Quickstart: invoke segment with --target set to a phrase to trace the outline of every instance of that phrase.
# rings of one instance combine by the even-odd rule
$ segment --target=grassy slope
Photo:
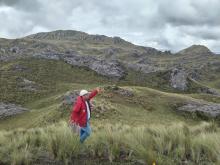
[[[19,115],[14,118],[9,118],[5,120],[1,121],[2,123],[0,127],[3,128],[5,127],[3,123],[8,123],[10,128],[22,126],[30,127],[34,123],[42,117],[47,115],[51,109],[57,109],[60,103],[56,98],[60,95],[64,94],[66,91],[71,90],[83,88],[93,88],[100,85],[105,84],[109,84],[108,79],[97,75],[96,73],[82,68],[73,67],[64,63],[64,62],[42,60],[36,59],[26,59],[13,62],[3,63],[5,64],[1,65],[0,90],[0,100],[3,102],[15,103],[20,104],[30,109],[31,111],[24,114]],[[22,90],[18,84],[17,78],[25,78],[29,80],[33,81],[41,88],[37,91],[30,91]],[[12,68],[17,65],[27,68],[26,70],[22,71],[17,71]],[[52,111],[50,115],[56,115]]]
[[[34,157],[27,154],[32,154],[46,152],[42,146],[47,145],[42,142],[47,135],[48,146],[49,152],[46,148],[46,151],[53,155],[53,159],[63,162],[70,161],[69,152],[76,155],[82,152],[76,148],[76,152],[70,148],[65,153],[62,148],[59,141],[64,138],[67,142],[70,136],[66,125],[55,127],[49,125],[63,121],[67,122],[71,109],[60,109],[61,97],[66,91],[85,88],[91,89],[97,86],[107,86],[115,83],[104,77],[99,76],[94,72],[82,68],[72,67],[62,62],[31,59],[25,59],[0,65],[1,75],[1,92],[0,97],[3,102],[15,102],[28,108],[32,111],[26,113],[2,120],[0,122],[0,150],[9,150],[11,161],[4,160],[11,163],[16,162],[15,164],[24,161],[28,162]],[[220,102],[219,98],[210,98],[207,96],[196,94],[180,94],[160,91],[156,89],[134,86],[138,84],[145,86],[147,84],[142,84],[132,81],[136,73],[131,73],[125,80],[116,84],[134,92],[134,97],[127,97],[119,95],[110,90],[98,96],[95,100],[96,107],[102,107],[107,110],[103,113],[94,111],[92,122],[94,133],[92,137],[84,147],[91,147],[88,151],[95,154],[90,163],[96,164],[96,157],[100,160],[104,158],[104,162],[118,161],[129,162],[134,159],[139,159],[145,162],[155,159],[159,162],[166,162],[172,165],[173,161],[180,164],[182,157],[187,157],[187,154],[181,150],[184,144],[184,138],[189,138],[183,133],[183,141],[179,141],[180,146],[179,151],[173,150],[169,147],[170,155],[166,153],[166,139],[169,135],[163,134],[167,131],[164,127],[170,128],[171,134],[175,134],[175,131],[184,131],[183,126],[178,127],[179,124],[187,127],[187,129],[196,127],[200,127],[201,120],[196,117],[186,115],[182,116],[173,111],[177,104],[181,104],[186,101],[196,98],[207,100],[215,100],[212,102]],[[201,143],[196,143],[196,139],[192,137],[192,144],[190,141],[190,147],[192,147],[191,159],[192,163],[207,162],[216,162],[216,156],[210,157],[205,154],[205,160],[199,152],[203,150],[202,146],[204,138],[203,131],[211,143],[216,140],[213,138],[219,136],[218,129],[215,125],[214,128],[208,124],[207,128],[211,127],[215,132],[213,135],[201,130]],[[16,77],[22,77],[35,82],[42,88],[37,92],[22,92],[16,84]],[[144,137],[149,137],[152,141],[153,135],[146,134],[140,135],[145,132],[141,129],[153,129],[160,134],[161,138],[158,139],[158,143],[151,143],[155,146],[150,147],[145,146],[152,142],[146,141],[142,138],[139,145],[131,145],[139,142],[133,139]],[[126,152],[135,152],[126,160],[120,159],[118,153],[120,149],[120,145],[124,145],[120,139],[127,138]],[[10,142],[5,139],[5,136],[12,136],[14,131],[19,134],[20,130],[25,134],[19,139],[13,138]],[[31,70],[21,72],[10,69],[17,64],[24,66],[31,69]],[[41,138],[41,132],[39,135],[39,147],[35,146],[35,134],[29,133],[29,131],[38,132],[39,129],[43,133]],[[14,144],[13,141],[18,141],[19,146],[26,151],[16,150],[9,147]],[[72,139],[69,144],[78,146],[77,139]],[[213,154],[217,154],[217,150],[218,144],[215,151],[208,148],[207,152]],[[107,159],[105,156],[105,145],[109,146]],[[33,141],[33,146],[26,141],[26,137]],[[175,143],[176,137],[171,137],[170,143]],[[118,130],[107,132],[112,127],[118,128]],[[45,130],[48,128],[55,131],[50,133]],[[153,151],[156,146],[162,148],[158,150]],[[4,146],[5,143],[11,143],[8,147]],[[53,141],[53,135],[59,136]],[[53,145],[60,147],[56,151]],[[28,155],[19,155],[19,152],[24,153]],[[178,128],[173,129],[173,125],[177,125]],[[97,129],[102,130],[97,133]],[[25,145],[29,145],[26,150]],[[5,155],[0,155],[0,157],[5,157]],[[171,160],[174,156],[176,160]],[[179,152],[180,155],[174,155]],[[25,130],[28,128],[35,128],[31,129]],[[128,133],[124,132],[128,129]],[[10,130],[7,132],[2,130]]]
[[[9,84],[9,86],[1,85],[1,100],[5,102],[14,102],[20,104],[30,109],[31,111],[12,118],[8,118],[0,121],[1,125],[0,126],[1,129],[10,129],[20,127],[30,128],[31,127],[58,121],[64,113],[59,111],[59,107],[61,102],[60,98],[66,91],[84,88],[91,89],[97,86],[104,86],[115,83],[106,78],[99,76],[94,72],[82,68],[72,67],[62,62],[33,59],[28,59],[24,60],[20,60],[15,62],[9,62],[1,66],[2,73],[1,76],[1,84]],[[130,88],[138,94],[131,98],[126,98],[116,95],[112,98],[99,96],[97,100],[97,104],[110,104],[114,112],[112,115],[110,110],[106,115],[100,117],[100,120],[107,120],[110,122],[120,121],[127,124],[132,123],[142,124],[157,123],[169,123],[169,121],[185,121],[183,117],[177,115],[171,111],[175,106],[176,102],[181,102],[182,100],[181,95],[164,93],[159,91],[148,88],[131,86]],[[40,90],[36,92],[21,91],[17,85],[16,78],[22,77],[35,82],[40,86]],[[133,82],[134,77],[128,76],[125,81],[120,82],[117,84],[125,86],[140,83],[138,82]],[[27,68],[27,70],[20,72],[12,69],[16,64]],[[70,110],[66,110],[64,116],[67,120]],[[99,121],[99,117],[95,120]],[[7,77],[9,73],[11,76]]]
[[[107,121],[113,123],[117,121],[128,124],[142,124],[159,123],[164,124],[172,122],[189,120],[172,111],[176,105],[194,98],[208,100],[208,101],[219,102],[219,98],[214,96],[195,94],[178,94],[167,92],[161,92],[155,87],[160,86],[165,82],[156,80],[162,77],[159,75],[152,75],[144,77],[132,72],[129,73],[125,80],[118,82],[114,82],[104,77],[98,75],[94,72],[83,68],[73,67],[63,62],[50,60],[31,59],[33,58],[5,63],[1,67],[1,84],[0,91],[1,89],[0,99],[4,102],[14,102],[30,109],[31,111],[12,118],[8,118],[0,121],[0,129],[10,129],[20,127],[28,128],[55,122],[59,121],[61,117],[67,120],[71,109],[60,111],[59,109],[61,101],[60,97],[67,91],[85,88],[87,89],[91,89],[97,86],[103,86],[110,85],[115,83],[121,86],[126,86],[136,93],[134,97],[128,98],[119,96],[114,94],[112,98],[108,98],[108,96],[99,96],[97,99],[97,105],[105,104],[110,105],[111,109],[104,114],[98,114],[98,117],[93,122]],[[16,80],[19,76],[27,79],[33,81],[40,86],[40,90],[36,92],[31,92],[20,90]],[[154,89],[143,87],[138,87],[134,85],[148,86],[154,82],[159,82],[162,84],[156,84]],[[25,71],[17,71],[12,68],[17,65],[27,68]],[[164,76],[164,81],[166,81],[166,76]],[[189,123],[193,123],[192,119]]]

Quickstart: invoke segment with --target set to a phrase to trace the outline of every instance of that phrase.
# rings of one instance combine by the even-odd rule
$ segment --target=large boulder
[[[27,109],[17,105],[13,104],[7,104],[0,102],[0,119],[4,118],[18,114],[20,114],[26,111],[27,111]]]
[[[208,102],[189,102],[187,103],[182,106],[176,109],[178,110],[178,111],[194,113],[199,113],[201,116],[201,114],[205,116],[214,118],[220,116],[220,104]]]
[[[15,53],[19,53],[20,52],[20,48],[16,46],[14,47],[12,47],[10,48],[10,52]]]
[[[183,69],[173,68],[175,69],[172,69],[170,76],[170,83],[171,87],[172,87],[179,90],[183,91],[187,90],[187,76],[188,76],[186,71]]]
[[[202,87],[198,89],[198,92],[201,93],[212,94],[210,95],[220,96],[220,93],[216,90],[212,88],[204,87]]]

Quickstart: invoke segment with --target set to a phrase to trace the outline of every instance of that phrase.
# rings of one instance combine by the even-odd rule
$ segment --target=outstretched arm
[[[101,92],[101,88],[97,87],[96,89],[92,91],[89,95],[89,99],[91,99],[97,95],[97,94]]]

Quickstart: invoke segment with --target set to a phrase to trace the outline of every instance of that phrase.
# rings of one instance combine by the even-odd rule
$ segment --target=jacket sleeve
[[[98,93],[98,91],[96,89],[92,91],[89,95],[89,99],[91,99],[97,95]]]

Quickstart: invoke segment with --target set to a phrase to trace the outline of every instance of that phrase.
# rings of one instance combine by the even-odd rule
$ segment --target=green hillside
[[[186,106],[197,106],[212,112],[219,112],[220,98],[218,94],[220,90],[220,58],[203,46],[194,46],[174,54],[157,50],[153,48],[137,46],[117,37],[111,37],[96,35],[90,35],[82,32],[72,31],[57,31],[48,33],[41,33],[14,40],[0,39],[0,153],[0,164],[95,164],[153,164],[153,163],[166,165],[177,164],[220,164],[220,127],[220,120],[219,115],[209,116],[199,111],[182,111],[178,108]],[[64,96],[68,93],[85,89],[91,90],[98,86],[103,88],[104,92],[97,96],[94,100],[95,109],[92,114],[91,123],[93,132],[90,138],[84,144],[80,144],[77,136],[72,132],[67,123],[73,106],[64,104]],[[28,109],[22,113],[5,117],[1,112],[2,103],[7,104],[6,109],[12,104]],[[173,78],[179,82],[186,81],[187,90],[180,90],[171,86],[171,75],[175,75],[176,67],[181,75]],[[117,78],[99,74],[100,70],[113,71],[112,66],[118,67],[117,71],[123,68],[124,77]],[[74,60],[82,61],[82,66],[75,65]],[[49,55],[49,59],[33,55]],[[72,58],[73,63],[69,63],[64,58]],[[95,60],[90,64],[86,59]],[[108,70],[107,65],[113,63]]]

